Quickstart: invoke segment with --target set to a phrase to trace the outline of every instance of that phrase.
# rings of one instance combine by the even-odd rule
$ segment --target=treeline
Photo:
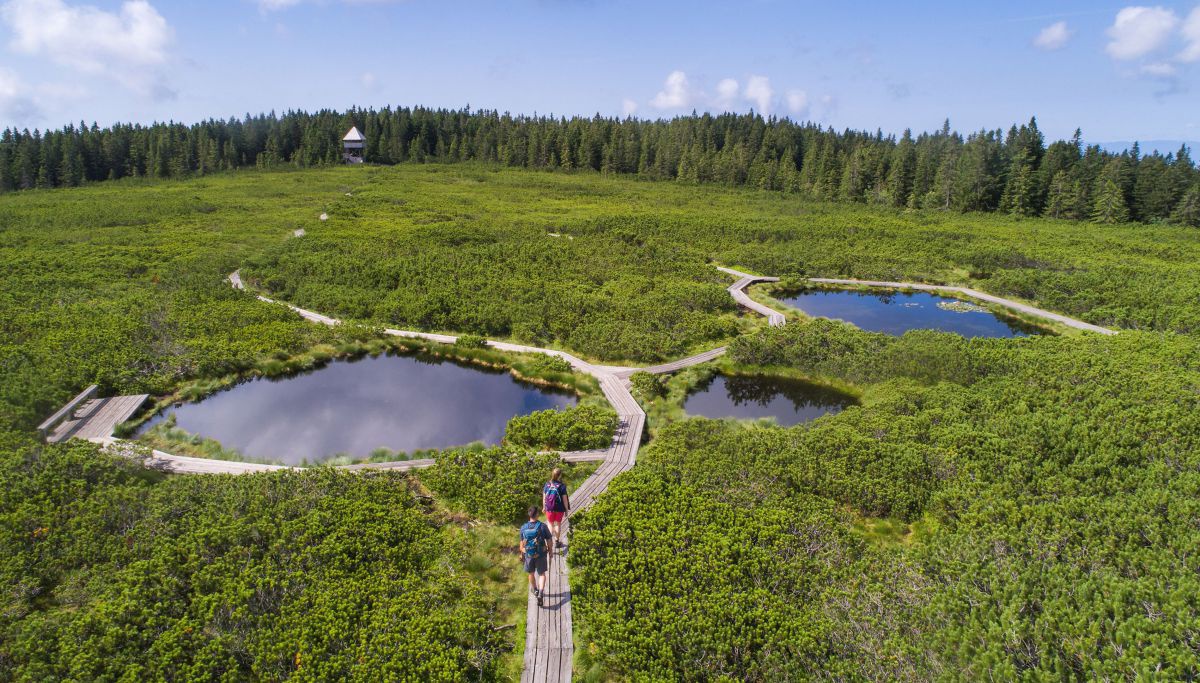
[[[897,136],[848,130],[839,132],[816,125],[750,114],[693,115],[654,121],[607,118],[516,116],[489,111],[389,107],[379,110],[292,112],[196,123],[120,124],[104,129],[84,124],[46,132],[6,129],[0,136],[0,192],[76,185],[131,176],[175,178],[245,167],[309,166],[339,163],[342,137],[352,124],[366,134],[365,160],[379,164],[478,161],[535,169],[584,169],[681,182],[744,185],[814,197],[902,207],[968,211],[999,211],[1014,215],[1094,220],[1098,222],[1167,221],[1200,227],[1200,173],[1185,146],[1175,154],[1142,156],[1137,147],[1117,155],[1083,143],[1079,131],[1069,140],[1047,143],[1035,123],[962,135],[945,124],[938,132]]]

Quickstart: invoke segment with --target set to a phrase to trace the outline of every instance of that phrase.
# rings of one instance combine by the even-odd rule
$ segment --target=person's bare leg
[[[547,573],[538,573],[537,576],[538,591],[544,593],[547,581]]]

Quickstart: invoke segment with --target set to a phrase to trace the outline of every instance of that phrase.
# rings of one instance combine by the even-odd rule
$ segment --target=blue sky
[[[1200,139],[1200,5],[1195,1],[1154,5],[1084,2],[789,2],[782,0],[683,2],[572,0],[461,1],[397,0],[214,0],[202,3],[165,0],[0,0],[0,126],[59,126],[67,122],[193,120],[275,110],[418,104],[560,114],[665,116],[697,110],[761,111],[830,125],[892,132],[935,129],[946,116],[959,131],[1010,125],[1036,115],[1048,136],[1066,137],[1079,125],[1088,140]]]

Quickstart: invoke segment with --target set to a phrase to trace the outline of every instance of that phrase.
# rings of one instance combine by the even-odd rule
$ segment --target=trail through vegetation
[[[549,463],[495,449],[442,460],[425,481],[402,474],[276,473],[234,478],[163,477],[83,444],[33,444],[31,426],[83,386],[97,381],[105,392],[170,391],[326,345],[369,344],[384,326],[466,333],[571,349],[588,357],[653,362],[728,343],[732,370],[803,376],[856,391],[862,404],[791,429],[662,416],[644,456],[576,521],[571,553],[579,674],[595,678],[760,681],[822,677],[902,680],[1196,678],[1200,673],[1196,644],[1200,405],[1200,234],[1182,226],[1083,223],[826,204],[778,193],[465,165],[238,172],[177,182],[118,181],[77,189],[0,196],[0,477],[0,571],[7,589],[0,615],[0,679],[155,677],[166,672],[241,680],[303,676],[363,679],[402,669],[432,680],[500,679],[511,673],[514,555],[504,553],[484,519],[506,519],[525,502],[520,491]],[[714,262],[797,280],[813,276],[960,283],[1124,330],[1113,338],[1084,334],[972,341],[930,331],[885,338],[830,321],[800,320],[775,329],[734,309]],[[247,282],[276,298],[361,323],[326,328],[228,287],[226,275],[244,263]],[[671,388],[638,377],[637,392],[647,403]],[[472,493],[482,471],[513,475]]]

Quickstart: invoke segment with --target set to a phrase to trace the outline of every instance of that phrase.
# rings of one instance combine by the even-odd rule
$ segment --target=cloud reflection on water
[[[277,460],[286,463],[317,462],[340,452],[363,457],[379,446],[399,451],[455,446],[472,442],[499,443],[508,418],[538,410],[574,405],[575,397],[518,382],[509,375],[418,356],[381,356],[353,361],[339,361],[310,373],[277,380],[252,380],[198,402],[173,408],[180,429],[214,439],[250,458]]]

